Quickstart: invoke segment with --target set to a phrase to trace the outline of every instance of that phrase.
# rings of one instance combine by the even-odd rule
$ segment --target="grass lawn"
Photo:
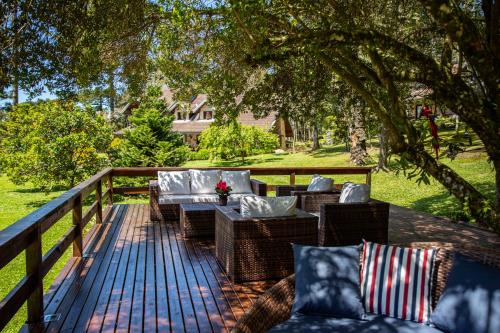
[[[372,197],[395,204],[438,215],[454,217],[459,211],[458,202],[440,185],[433,181],[428,185],[418,185],[401,174],[380,172],[372,176]],[[217,166],[299,167],[311,166],[324,167],[349,166],[349,155],[344,152],[343,146],[336,146],[322,149],[314,153],[300,153],[284,155],[268,154],[250,157],[243,164],[239,161],[223,161],[219,162],[201,161],[191,161],[185,164],[186,167]],[[0,177],[0,230],[8,226],[57,196],[62,192],[40,193],[27,186],[17,186],[10,182],[5,175]],[[484,193],[493,200],[494,196],[494,171],[486,159],[485,153],[477,152],[470,152],[460,155],[455,161],[443,160],[466,179],[475,185]],[[0,300],[20,281],[24,274],[24,252],[0,271]],[[71,223],[70,213],[43,235],[43,248],[46,252],[67,230]],[[45,289],[49,286],[71,254],[67,252],[59,261],[48,274],[44,282]],[[25,311],[24,307],[11,322],[5,332],[16,332],[25,319]],[[260,176],[259,179],[271,184],[287,184],[289,180],[288,176]],[[347,180],[358,181],[365,181],[363,176],[335,176],[335,182],[339,183]],[[148,198],[142,197],[129,198],[121,202],[134,203],[146,203]],[[311,176],[296,176],[297,183],[307,183]],[[376,162],[376,151],[372,150],[371,154]]]

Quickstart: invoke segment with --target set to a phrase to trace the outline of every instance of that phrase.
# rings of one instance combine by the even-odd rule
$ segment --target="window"
[[[203,115],[203,119],[207,120],[211,120],[213,116],[212,111],[204,111]]]

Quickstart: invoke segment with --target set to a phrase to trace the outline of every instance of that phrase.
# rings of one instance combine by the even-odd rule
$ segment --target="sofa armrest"
[[[250,180],[253,193],[259,196],[267,196],[267,184],[261,181],[254,179],[252,179]]]
[[[150,195],[157,197],[159,196],[160,189],[159,188],[158,180],[150,180],[149,183],[149,189]]]
[[[275,187],[276,189],[276,196],[290,196],[292,191],[307,191],[308,185],[279,185]]]
[[[234,333],[243,333],[266,332],[276,325],[290,318],[293,303],[295,295],[295,276],[293,275],[282,280],[267,291],[267,292],[260,296],[250,309],[240,318],[231,332]]]
[[[156,180],[150,180],[149,183],[149,202],[150,202],[149,206],[150,220],[153,221],[163,221],[163,216],[162,216],[159,204],[159,188],[158,181]]]

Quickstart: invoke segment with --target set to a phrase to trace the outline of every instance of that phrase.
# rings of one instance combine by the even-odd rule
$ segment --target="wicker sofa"
[[[280,185],[276,186],[276,196],[290,196],[292,195],[297,196],[297,207],[304,210],[308,212],[320,212],[320,205],[324,203],[338,202],[340,197],[341,192],[342,184],[336,186],[335,190],[331,191],[308,191],[308,185]],[[303,201],[305,197],[308,197],[307,201]]]
[[[295,279],[294,275],[290,275],[275,285],[259,298],[254,304],[238,321],[235,327],[233,328],[232,333],[253,333],[266,332],[276,325],[289,319],[291,315],[291,311],[294,300],[295,290]],[[413,243],[412,247],[432,247],[436,246],[440,248],[437,259],[433,277],[432,298],[432,307],[434,308],[446,284],[448,274],[453,264],[453,253],[457,251],[476,260],[496,267],[500,267],[500,251],[497,249],[492,249],[478,248],[448,244],[426,243]]]
[[[236,282],[276,279],[280,279],[289,275],[293,272],[293,253],[291,243],[295,243],[307,245],[317,245],[318,217],[298,209],[295,216],[264,218],[249,218],[241,216],[237,207],[217,206],[215,213],[215,238],[216,256],[222,264],[229,276]]]
[[[150,180],[149,184],[150,204],[149,203],[150,219],[152,221],[169,221],[167,220],[179,221],[180,215],[180,203],[160,203],[160,190],[158,180]],[[267,196],[267,185],[263,182],[251,178],[250,182],[253,194],[260,196]],[[193,202],[197,202],[197,195],[192,195],[193,199]],[[204,198],[203,201],[198,201],[201,202],[207,202],[206,198]],[[214,203],[218,199],[214,196]]]

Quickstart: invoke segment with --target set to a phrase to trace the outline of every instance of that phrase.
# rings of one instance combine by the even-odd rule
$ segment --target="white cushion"
[[[317,174],[312,177],[311,182],[308,187],[306,191],[329,191],[333,190],[333,187],[334,183],[332,178],[326,178],[320,175],[317,175]]]
[[[243,196],[240,201],[241,207],[240,214],[244,217],[277,217],[292,216],[296,214],[296,207],[297,197],[295,196],[272,197],[250,196]]]
[[[193,203],[193,200],[191,195],[178,195],[164,194],[160,194],[158,200],[159,204],[174,204],[189,203]]]
[[[158,171],[158,182],[160,190],[160,194],[175,194],[177,195],[190,194],[189,173],[188,171]]]
[[[229,187],[230,185],[232,189],[232,193],[236,194],[241,193],[252,193],[252,190],[250,180],[250,170],[245,170],[243,171],[222,171],[221,179],[226,182]]]
[[[369,201],[369,188],[367,184],[353,184],[351,183],[344,187],[342,191],[340,196],[339,203],[365,203]]]
[[[256,194],[252,193],[239,193],[235,194],[231,194],[228,198],[228,203],[240,203],[242,197],[251,196],[256,196]]]
[[[194,203],[214,203],[218,202],[219,198],[220,197],[216,194],[195,194],[197,195],[192,195],[193,204]]]
[[[198,170],[190,169],[189,171],[191,178],[191,194],[216,194],[215,188],[217,184],[220,180],[220,170]]]

